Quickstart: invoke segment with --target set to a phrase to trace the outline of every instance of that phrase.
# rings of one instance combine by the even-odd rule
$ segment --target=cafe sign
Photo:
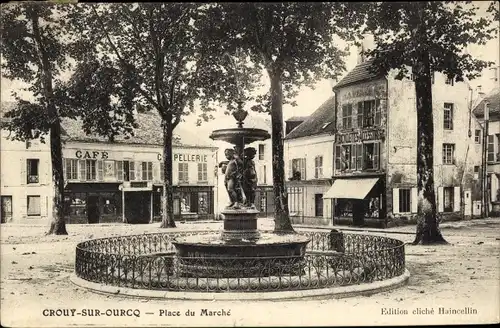
[[[362,130],[354,131],[346,133],[337,133],[336,138],[336,143],[353,143],[372,140],[379,140],[384,138],[384,130],[380,129],[375,130]]]

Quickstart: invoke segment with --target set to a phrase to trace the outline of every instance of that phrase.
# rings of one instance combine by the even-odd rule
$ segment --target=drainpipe
[[[489,201],[487,183],[487,165],[488,147],[489,113],[488,103],[485,100],[484,109],[484,129],[483,162],[484,166],[483,167],[483,202],[484,206],[483,211],[485,219],[489,216]]]

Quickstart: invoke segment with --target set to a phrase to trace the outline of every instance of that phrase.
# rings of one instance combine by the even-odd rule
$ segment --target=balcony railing
[[[37,175],[29,175],[28,174],[27,179],[28,184],[37,183],[39,183],[39,176]]]

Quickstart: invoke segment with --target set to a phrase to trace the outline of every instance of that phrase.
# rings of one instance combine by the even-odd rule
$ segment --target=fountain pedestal
[[[252,209],[232,209],[227,209],[221,212],[224,216],[224,229],[221,235],[221,239],[229,241],[234,240],[255,240],[259,238],[260,234],[257,228],[257,218],[259,211]]]

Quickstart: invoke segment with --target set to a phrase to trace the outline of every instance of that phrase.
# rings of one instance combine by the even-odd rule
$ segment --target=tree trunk
[[[288,197],[285,185],[284,158],[283,133],[283,115],[282,111],[283,103],[283,92],[280,74],[270,74],[271,84],[271,112],[272,134],[272,159],[273,187],[275,202],[275,216],[274,220],[275,224],[274,233],[295,233],[290,220],[288,204]]]
[[[447,243],[443,237],[439,228],[437,215],[433,168],[434,131],[433,122],[432,93],[431,74],[428,54],[423,52],[420,57],[419,63],[413,68],[415,78],[415,82],[417,119],[417,170],[418,196],[418,216],[417,221],[416,236],[413,244],[440,244]]]
[[[172,116],[167,114],[165,119],[162,123],[163,129],[163,152],[164,174],[162,201],[162,222],[160,226],[161,228],[176,227],[173,210],[173,189],[172,182],[173,172],[172,139],[173,135]]]
[[[59,118],[57,117],[57,113],[53,104],[49,105],[49,117],[55,117],[55,122],[51,123],[50,134],[51,162],[52,166],[52,174],[54,185],[53,210],[52,219],[49,230],[46,234],[64,235],[68,234],[65,226],[64,205],[64,182],[61,137],[61,128]]]
[[[39,24],[38,8],[35,6],[26,12],[32,23],[33,34],[38,50],[39,66],[43,91],[47,108],[47,113],[50,124],[50,142],[52,173],[52,180],[54,183],[54,194],[53,198],[52,219],[49,230],[46,234],[64,235],[68,234],[65,227],[64,206],[64,180],[62,158],[61,131],[60,121],[56,107],[54,103],[53,86],[51,67],[47,53],[41,35]]]

